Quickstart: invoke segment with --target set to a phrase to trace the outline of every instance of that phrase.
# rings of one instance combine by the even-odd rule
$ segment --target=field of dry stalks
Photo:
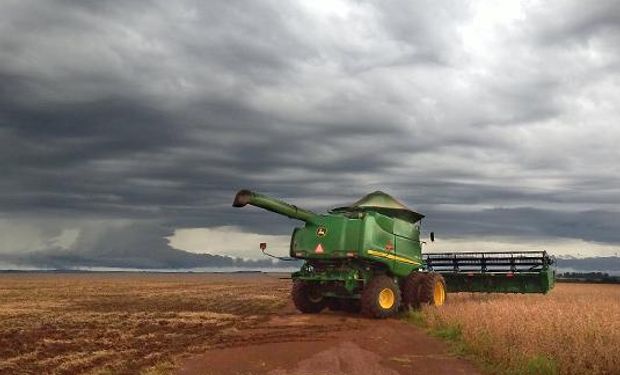
[[[454,342],[456,348],[483,363],[491,373],[542,374],[620,374],[620,285],[572,284],[556,284],[556,288],[547,295],[449,294],[447,305],[437,308],[426,308],[419,312],[413,312],[409,318],[429,327],[431,332]]]
[[[290,280],[281,280],[275,275],[249,274],[152,274],[130,273],[26,274],[0,274],[0,374],[76,374],[155,374],[168,373],[175,359],[210,349],[274,342],[289,342],[313,338],[322,327],[313,326],[264,330],[263,324],[274,312],[280,312],[289,301]],[[410,313],[408,318],[429,328],[432,333],[451,340],[457,350],[474,358],[491,373],[518,374],[617,374],[620,367],[620,285],[559,284],[549,295],[522,295],[450,294],[446,305]]]
[[[0,374],[35,374],[52,373],[65,374],[86,373],[97,374],[150,373],[166,373],[171,359],[176,355],[201,352],[209,348],[222,347],[234,343],[235,331],[258,325],[272,312],[280,309],[287,301],[291,281],[263,275],[153,274],[0,274]]]

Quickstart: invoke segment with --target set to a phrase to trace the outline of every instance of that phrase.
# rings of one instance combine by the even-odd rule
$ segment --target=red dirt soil
[[[398,319],[377,320],[367,319],[354,314],[339,313],[303,314],[296,312],[290,304],[279,314],[273,316],[260,327],[240,330],[216,348],[198,356],[185,359],[177,371],[179,375],[203,374],[208,375],[223,374],[246,375],[383,375],[416,374],[481,374],[476,368],[466,361],[450,355],[446,345],[438,339],[429,336],[420,329]]]

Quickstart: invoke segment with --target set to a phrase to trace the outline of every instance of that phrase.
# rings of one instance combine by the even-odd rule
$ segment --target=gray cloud
[[[481,7],[477,2],[341,2],[325,5],[272,2],[246,3],[182,1],[123,2],[47,2],[20,1],[0,4],[0,156],[3,177],[0,181],[0,218],[25,222],[60,221],[67,229],[87,220],[123,220],[166,228],[234,226],[263,233],[288,234],[292,222],[253,210],[239,211],[229,207],[235,190],[248,187],[319,210],[351,201],[372,190],[385,190],[429,215],[427,222],[447,236],[522,236],[581,239],[618,245],[620,193],[617,140],[620,111],[613,100],[620,95],[617,6],[613,3],[549,2],[537,6],[509,9]],[[162,239],[158,231],[139,230],[145,243]]]
[[[497,209],[483,210],[471,213],[435,212],[429,222],[433,227],[448,233],[456,233],[478,237],[493,235],[513,236],[523,239],[538,239],[548,237],[570,238],[596,242],[620,243],[620,235],[616,224],[620,216],[617,212],[600,211],[568,212],[553,210],[544,210],[533,208],[521,208],[503,209]]]

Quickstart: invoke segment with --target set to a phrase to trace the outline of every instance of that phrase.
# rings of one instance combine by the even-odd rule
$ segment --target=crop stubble
[[[111,274],[0,274],[0,373],[135,373],[182,353],[201,352],[209,348],[235,345],[248,338],[238,338],[237,333],[259,325],[271,313],[280,309],[287,302],[290,282],[273,276],[256,275],[162,274]],[[270,341],[270,335],[261,335],[259,339]],[[271,338],[283,341],[287,337]]]
[[[328,335],[330,331],[352,329],[352,321],[326,326],[314,325],[292,326],[272,324],[264,328],[263,323],[289,303],[290,282],[271,275],[181,274],[134,274],[130,273],[86,274],[29,274],[0,274],[0,373],[60,373],[136,373],[184,354],[201,353],[208,349],[316,339],[317,335]],[[491,295],[451,294],[447,304],[439,308],[425,308],[419,313],[432,328],[457,327],[469,350],[493,364],[495,370],[512,369],[519,373],[528,359],[543,356],[552,360],[561,374],[610,374],[620,367],[620,286],[610,285],[559,284],[549,295]]]

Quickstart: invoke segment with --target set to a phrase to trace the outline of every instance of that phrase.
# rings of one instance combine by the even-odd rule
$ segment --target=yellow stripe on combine
[[[392,254],[387,253],[373,250],[369,250],[366,252],[370,255],[398,261],[405,263],[417,265],[420,265],[421,263],[414,261],[410,259]]]

